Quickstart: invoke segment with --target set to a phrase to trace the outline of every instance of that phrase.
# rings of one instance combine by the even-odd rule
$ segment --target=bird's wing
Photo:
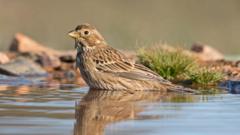
[[[121,77],[128,78],[128,79],[141,80],[158,81],[166,83],[170,83],[170,82],[164,79],[156,73],[144,66],[140,64],[136,64],[136,63],[130,61],[125,55],[118,51],[114,49],[109,47],[110,48],[106,48],[98,50],[98,52],[95,52],[95,54],[93,58],[93,60],[96,64],[96,70],[101,71],[99,72],[111,73],[114,75]]]

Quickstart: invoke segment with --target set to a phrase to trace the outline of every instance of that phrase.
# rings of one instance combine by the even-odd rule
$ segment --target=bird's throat
[[[75,48],[76,48],[78,52],[82,53],[93,50],[93,48],[94,50],[96,46],[89,46],[86,42],[76,41],[75,44]]]

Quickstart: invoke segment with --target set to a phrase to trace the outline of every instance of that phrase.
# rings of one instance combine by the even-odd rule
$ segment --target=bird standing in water
[[[115,90],[156,90],[187,91],[191,91],[191,89],[185,88],[178,86],[174,85],[170,82],[164,79],[159,75],[146,67],[140,64],[138,64],[127,58],[124,54],[108,45],[101,34],[97,30],[96,28],[88,24],[83,24],[77,26],[74,31],[69,32],[69,36],[75,40],[75,47],[77,50],[76,64],[80,71],[83,78],[90,88],[96,89]]]

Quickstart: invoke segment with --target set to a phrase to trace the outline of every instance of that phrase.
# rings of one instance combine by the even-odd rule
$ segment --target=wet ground
[[[234,135],[238,135],[240,131],[239,125],[240,123],[240,96],[236,94],[198,95],[189,95],[168,93],[152,92],[138,92],[131,94],[124,91],[108,91],[90,90],[86,87],[82,87],[72,84],[43,84],[36,86],[26,86],[27,83],[23,81],[22,84],[7,86],[1,85],[0,90],[0,135],[160,135],[220,135],[224,135],[229,134]]]

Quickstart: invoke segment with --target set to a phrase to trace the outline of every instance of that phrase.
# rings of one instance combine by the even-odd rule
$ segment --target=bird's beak
[[[78,35],[76,31],[74,30],[71,31],[67,34],[75,40],[75,49],[76,49],[78,45],[77,41],[77,37]]]
[[[68,34],[69,36],[75,39],[76,39],[78,34],[77,33],[74,29],[72,32],[71,30]]]

